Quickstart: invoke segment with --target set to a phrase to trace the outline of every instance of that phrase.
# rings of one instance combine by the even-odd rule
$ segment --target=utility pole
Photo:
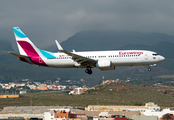
[[[103,81],[103,86],[104,84],[104,74],[102,77]]]

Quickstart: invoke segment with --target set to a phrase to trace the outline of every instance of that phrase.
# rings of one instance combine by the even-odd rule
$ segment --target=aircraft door
[[[148,56],[146,52],[145,56],[145,60],[148,60]]]

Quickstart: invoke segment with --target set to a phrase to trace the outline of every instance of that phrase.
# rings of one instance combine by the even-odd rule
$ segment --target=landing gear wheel
[[[148,71],[151,71],[150,65],[148,68]]]
[[[85,72],[88,73],[89,71],[89,69],[86,69]]]
[[[90,67],[88,67],[85,71],[86,73],[91,74],[92,74],[92,71]]]
[[[88,74],[92,74],[92,70],[89,70]]]

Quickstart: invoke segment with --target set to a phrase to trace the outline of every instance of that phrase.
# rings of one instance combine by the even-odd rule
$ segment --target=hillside
[[[143,105],[148,102],[153,102],[161,106],[174,106],[174,104],[172,104],[174,97],[162,93],[152,89],[153,87],[150,89],[147,87],[142,86],[138,85],[134,85],[126,83],[121,83],[115,84],[117,83],[113,83],[103,86],[97,86],[98,90],[94,91],[91,93],[90,94],[95,96],[99,96],[100,98],[109,102],[113,101],[117,104],[137,105]]]
[[[160,92],[164,94],[170,95],[170,96],[174,97],[174,87],[172,86],[158,85],[159,84],[155,85],[151,85],[143,84],[141,86],[146,88]]]
[[[30,106],[32,100],[32,105],[35,106],[43,106],[41,105],[48,106],[55,106],[53,105],[60,106],[64,106],[68,105],[73,106],[81,106],[85,107],[89,105],[139,105],[143,105],[148,102],[154,102],[154,103],[159,105],[160,106],[169,107],[173,107],[174,105],[173,100],[174,102],[174,97],[156,91],[148,88],[137,85],[134,85],[125,83],[121,83],[115,84],[117,83],[113,83],[108,85],[103,86],[103,85],[96,86],[96,90],[91,90],[87,93],[80,95],[70,95],[66,93],[53,92],[49,93],[30,93],[23,95],[22,94],[20,98],[10,99],[0,99],[0,108],[4,107],[5,106]]]

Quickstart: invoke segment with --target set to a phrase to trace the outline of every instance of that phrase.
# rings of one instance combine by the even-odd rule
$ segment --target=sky
[[[31,39],[34,44],[40,48],[55,44],[55,40],[61,42],[67,39],[72,36],[76,33],[83,30],[108,30],[127,31],[150,32],[166,33],[167,34],[174,35],[174,0],[111,0],[1,0],[0,5],[0,40],[6,40],[12,42],[13,46],[16,46],[15,40],[13,32],[12,27],[20,27],[23,32]]]

